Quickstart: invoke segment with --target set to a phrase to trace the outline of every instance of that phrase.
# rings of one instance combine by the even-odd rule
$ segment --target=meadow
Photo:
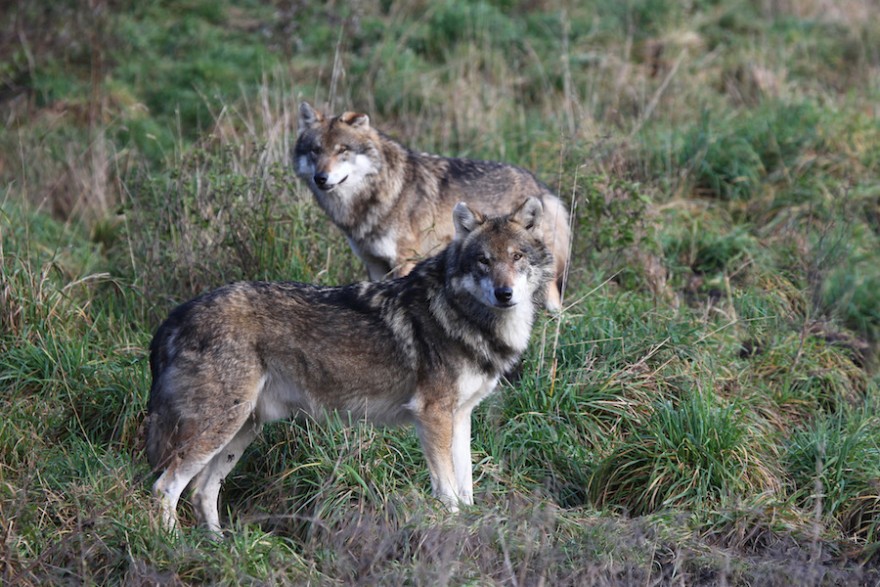
[[[0,15],[0,398],[0,580],[5,585],[83,584],[552,585],[874,585],[880,582],[880,454],[880,5],[870,0],[584,0],[389,0],[347,3],[252,0],[16,1]],[[335,112],[367,111],[374,125],[417,150],[514,163],[532,170],[570,205],[574,221],[573,262],[562,314],[541,316],[518,379],[506,383],[474,413],[475,506],[452,516],[431,498],[426,466],[413,430],[283,421],[267,427],[227,480],[220,503],[228,538],[217,544],[196,528],[187,503],[180,508],[184,531],[175,537],[160,531],[141,428],[150,384],[147,347],[158,324],[175,305],[231,279],[275,279],[336,285],[366,276],[345,241],[293,174],[288,158],[301,99]]]

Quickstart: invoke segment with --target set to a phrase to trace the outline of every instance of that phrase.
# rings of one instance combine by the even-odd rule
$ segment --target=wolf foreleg
[[[453,427],[450,414],[437,414],[427,417],[423,415],[417,420],[417,428],[428,466],[432,484],[433,495],[438,499],[452,512],[458,511],[459,497],[457,493],[455,471],[453,463],[452,436]]]
[[[452,456],[458,497],[462,503],[473,506],[473,468],[471,450],[471,410],[459,410],[455,415],[453,425]]]

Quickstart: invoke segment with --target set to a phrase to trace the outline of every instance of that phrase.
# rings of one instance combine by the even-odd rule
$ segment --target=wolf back
[[[298,176],[307,183],[318,203],[347,237],[353,250],[365,264],[370,280],[407,274],[419,259],[438,253],[453,237],[451,212],[456,203],[463,201],[479,212],[493,215],[510,213],[528,197],[537,197],[544,205],[544,240],[554,258],[555,279],[548,292],[547,307],[553,310],[559,309],[569,255],[570,233],[568,212],[558,197],[526,170],[504,163],[445,157],[412,151],[371,126],[368,115],[347,112],[335,117],[326,117],[304,101],[300,108],[298,135],[292,151],[293,166]]]
[[[553,278],[552,258],[541,238],[541,203],[531,198],[510,216],[486,219],[463,204],[455,208],[456,240],[439,255],[420,262],[408,276],[393,280],[326,288],[295,283],[244,282],[224,286],[177,307],[159,328],[150,347],[153,380],[148,407],[147,457],[160,476],[154,486],[166,528],[175,527],[177,500],[188,485],[193,489],[192,502],[201,523],[216,533],[220,528],[217,504],[221,483],[266,421],[295,416],[321,417],[330,410],[346,411],[354,418],[385,424],[415,423],[428,463],[434,494],[453,510],[459,502],[472,503],[472,478],[470,448],[470,413],[526,348],[536,308],[545,302],[546,284]]]

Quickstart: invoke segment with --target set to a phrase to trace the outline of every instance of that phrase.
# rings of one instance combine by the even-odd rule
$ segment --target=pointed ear
[[[465,202],[459,202],[455,207],[453,211],[453,221],[455,229],[455,240],[464,238],[478,226],[484,222],[484,218],[481,214],[470,209]]]
[[[341,120],[347,124],[355,128],[362,128],[365,130],[369,128],[370,124],[369,116],[366,114],[351,112],[345,112],[340,117]]]
[[[540,235],[542,216],[543,218],[543,204],[538,198],[529,196],[511,216],[511,219],[522,225],[528,230]]]
[[[323,114],[316,110],[307,102],[303,101],[300,105],[299,111],[298,130],[298,135],[301,134],[304,130],[312,128],[324,120]]]

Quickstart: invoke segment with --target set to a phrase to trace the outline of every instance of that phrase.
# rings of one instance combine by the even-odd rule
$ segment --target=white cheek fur
[[[514,281],[512,302],[515,304],[519,304],[524,302],[531,297],[527,275],[522,274],[518,274]]]
[[[345,161],[340,163],[334,168],[330,174],[329,179],[330,184],[337,185],[341,196],[345,197],[354,195],[361,189],[363,184],[367,177],[378,172],[378,168],[368,156],[361,154],[357,154],[353,161]],[[344,183],[340,183],[344,179]]]
[[[328,184],[332,186],[335,185],[344,180],[350,180],[352,173],[352,165],[346,161],[340,163],[333,168],[328,175]]]

